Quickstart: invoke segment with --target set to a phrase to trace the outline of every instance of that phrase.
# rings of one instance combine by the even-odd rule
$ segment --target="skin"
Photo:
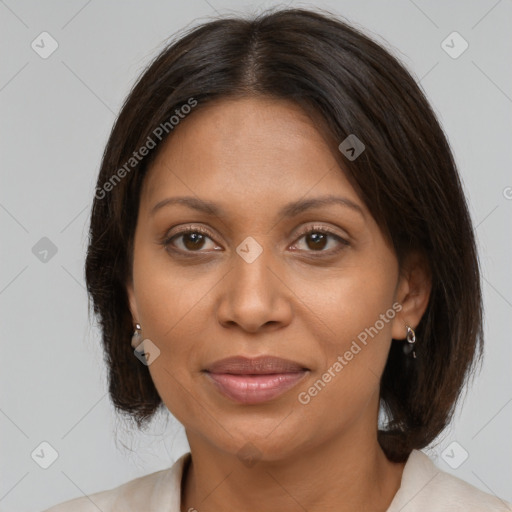
[[[184,119],[164,145],[144,180],[135,235],[133,276],[127,287],[133,321],[141,324],[143,338],[151,340],[161,353],[148,367],[159,394],[171,413],[184,425],[193,458],[184,475],[181,511],[193,508],[201,512],[225,510],[264,511],[385,511],[399,488],[404,465],[389,462],[377,441],[379,383],[393,339],[405,339],[406,324],[416,328],[427,306],[431,286],[423,259],[412,253],[401,272],[394,251],[339,166],[334,153],[312,121],[298,106],[286,100],[254,98],[224,99],[198,109]],[[295,360],[310,369],[304,380],[281,396],[261,404],[243,405],[220,395],[201,370],[217,360],[234,355],[256,356],[264,354]],[[299,403],[298,394],[309,389],[365,329],[373,325],[396,302],[403,307],[308,404]],[[288,202],[332,194],[357,203],[362,212],[332,203],[285,218],[276,213]],[[152,215],[151,210],[159,201],[175,196],[191,196],[216,202],[226,211],[218,216],[196,211],[184,205],[167,205]],[[238,255],[235,249],[250,235],[264,250],[251,264]],[[177,236],[166,248],[160,241],[189,226],[206,228],[210,234],[198,243],[189,235]],[[328,229],[348,243],[344,244],[331,236],[316,246],[312,235],[301,235],[300,230],[312,227]],[[249,467],[237,455],[251,444],[257,450],[256,463]]]

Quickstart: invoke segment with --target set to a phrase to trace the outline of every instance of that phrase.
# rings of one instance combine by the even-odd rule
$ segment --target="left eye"
[[[343,239],[339,236],[329,231],[323,229],[313,228],[301,234],[298,240],[305,239],[305,243],[308,249],[310,249],[315,252],[329,252],[336,251],[336,247],[330,249],[324,250],[328,243],[329,239],[334,240],[339,244],[344,245],[348,245],[348,242]],[[336,242],[334,245],[337,246]]]

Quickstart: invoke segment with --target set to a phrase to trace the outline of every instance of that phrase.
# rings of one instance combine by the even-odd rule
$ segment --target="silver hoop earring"
[[[135,330],[132,336],[131,343],[132,348],[136,350],[140,353],[144,353],[143,347],[137,350],[137,349],[142,343],[142,339],[141,328],[140,324],[136,323]]]
[[[410,326],[406,325],[407,332],[406,335],[406,339],[407,343],[403,345],[403,350],[404,354],[409,355],[412,351],[413,358],[417,358],[414,349],[414,345],[416,341],[416,337],[415,332]]]

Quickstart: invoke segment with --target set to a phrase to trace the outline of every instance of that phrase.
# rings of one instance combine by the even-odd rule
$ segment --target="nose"
[[[220,300],[218,305],[217,316],[219,323],[224,327],[238,326],[245,331],[255,333],[261,330],[275,330],[281,328],[290,323],[292,315],[292,303],[293,294],[285,281],[282,263],[277,261],[274,257],[271,250],[262,246],[263,250],[254,260],[247,259],[234,252],[231,270],[220,283]]]

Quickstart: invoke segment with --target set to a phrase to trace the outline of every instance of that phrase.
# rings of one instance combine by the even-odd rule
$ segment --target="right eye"
[[[205,244],[205,240],[209,239],[213,242],[210,232],[204,228],[198,227],[187,227],[165,238],[162,242],[163,246],[177,252],[187,253],[194,252],[210,252],[201,250]],[[179,244],[175,242],[179,240]]]

